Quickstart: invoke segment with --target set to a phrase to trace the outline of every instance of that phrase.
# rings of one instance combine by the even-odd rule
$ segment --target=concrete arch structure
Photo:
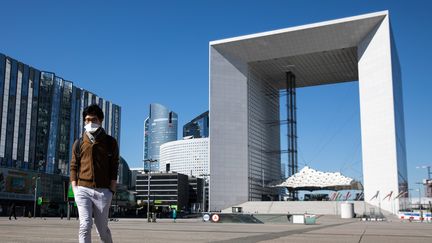
[[[363,15],[267,32],[214,41],[209,43],[210,65],[209,78],[210,108],[210,210],[218,210],[248,201],[261,200],[260,196],[273,193],[264,184],[280,178],[280,158],[263,151],[280,150],[279,127],[271,126],[262,121],[271,120],[279,120],[279,100],[273,97],[279,97],[279,90],[284,88],[285,73],[294,66],[298,88],[326,84],[355,81],[359,81],[364,191],[366,202],[381,207],[385,210],[395,213],[400,207],[403,200],[380,200],[393,191],[393,197],[399,193],[407,190],[407,176],[401,70],[390,24],[388,10]],[[381,196],[371,200],[378,190]]]

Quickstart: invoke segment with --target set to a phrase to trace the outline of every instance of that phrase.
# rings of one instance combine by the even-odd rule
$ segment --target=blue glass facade
[[[148,157],[148,149],[147,151],[148,145],[148,141],[149,135],[148,137],[149,123],[149,118],[146,118],[144,122],[144,146],[143,151],[144,149],[143,155],[143,159],[149,158]],[[148,169],[147,167],[146,169]]]
[[[183,126],[183,137],[192,136],[195,138],[202,138],[209,137],[209,113],[210,112],[206,111],[188,123]]]
[[[64,80],[51,72],[40,71],[32,67],[0,53],[0,207],[7,208],[10,202],[13,201],[28,208],[33,208],[35,177],[40,176],[37,195],[54,204],[59,205],[64,204],[64,186],[69,182],[69,164],[73,142],[82,135],[83,129],[82,111],[89,104],[96,102],[102,107],[105,114],[104,129],[120,142],[120,130],[121,108],[111,102],[78,87],[74,86],[72,82]],[[3,215],[7,214],[3,209]]]
[[[29,134],[29,151],[28,155],[27,160],[29,164],[29,169],[34,169],[36,161],[36,151],[37,129],[37,123],[38,109],[37,109],[39,102],[39,95],[40,77],[41,73],[37,70],[32,68],[30,71],[30,85],[28,86],[32,88],[31,110],[29,110],[30,114],[30,120],[31,122]]]
[[[82,118],[82,113],[84,108],[92,104],[96,104],[101,107],[104,113],[104,120],[102,123],[102,127],[105,129],[106,133],[114,137],[120,145],[120,130],[121,125],[120,121],[121,117],[121,107],[111,102],[97,96],[89,91],[73,86],[70,92],[67,93],[71,95],[70,113],[71,121],[69,125],[73,131],[70,131],[71,135],[69,139],[73,144],[73,141],[82,136],[84,130],[83,126],[84,122]]]
[[[120,157],[118,172],[118,176],[117,183],[126,187],[129,188],[131,187],[131,171],[126,161],[123,157]]]
[[[42,72],[5,55],[0,53],[0,166],[5,167],[42,172],[52,174],[69,175],[69,162],[71,158],[72,143],[83,134],[82,110],[90,104],[98,104],[103,110],[105,114],[105,121],[103,125],[107,133],[113,136],[120,142],[120,130],[121,108],[117,105],[81,88],[74,86],[72,82],[63,79],[50,72]]]
[[[72,98],[73,86],[72,82],[64,81],[62,87],[61,101],[60,105],[58,131],[58,137],[56,140],[56,148],[57,152],[55,160],[56,164],[55,168],[59,171],[56,172],[63,174],[68,174],[69,170],[70,150],[70,140],[71,132],[72,110]]]
[[[6,56],[2,54],[0,54],[0,98],[0,115],[4,114],[3,113],[3,99],[5,78],[6,60]],[[0,131],[2,131],[1,129],[2,123],[0,119]]]
[[[47,165],[46,172],[50,173],[54,173],[56,162],[56,158],[57,146],[56,148],[57,141],[59,121],[60,108],[61,94],[61,90],[63,85],[63,81],[61,78],[55,77],[53,88],[53,93],[52,95],[53,99],[51,103],[51,111],[50,124],[48,142],[47,161]]]
[[[7,166],[12,167],[16,167],[15,161],[13,161],[12,154],[13,150],[14,134],[14,124],[16,116],[16,110],[17,76],[18,71],[17,68],[18,64],[16,60],[11,60],[11,70],[9,84],[9,91],[7,113],[8,115],[6,125],[6,137],[5,154],[5,158],[7,158]]]
[[[17,128],[24,127],[26,126],[27,108],[28,95],[29,75],[29,67],[20,63],[18,67],[20,73],[21,88],[20,86],[21,92],[19,100],[20,106],[19,112],[17,113],[19,120],[15,122]],[[24,162],[24,157],[26,130],[24,129],[19,129],[14,133],[18,133],[17,146],[17,153],[16,157],[17,163],[16,167],[21,168],[28,168],[28,162]]]
[[[36,150],[35,167],[34,169],[41,171],[45,171],[47,163],[46,164],[49,138],[49,130],[51,127],[50,121],[52,116],[51,117],[52,99],[52,91],[54,84],[54,79],[55,77],[53,73],[41,72],[40,82],[39,97],[39,104],[37,108],[38,109],[37,122]]]
[[[159,104],[150,104],[149,116],[146,120],[144,125],[145,127],[145,133],[144,142],[145,146],[144,151],[144,169],[152,171],[159,171],[160,146],[164,143],[177,140],[178,122],[178,115],[164,106]],[[145,161],[147,160],[151,160],[155,162]]]

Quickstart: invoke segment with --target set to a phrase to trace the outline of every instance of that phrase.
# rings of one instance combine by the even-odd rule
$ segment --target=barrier
[[[423,221],[432,222],[432,214],[431,212],[421,211],[415,211],[411,212],[398,212],[398,217],[403,220],[416,221]]]

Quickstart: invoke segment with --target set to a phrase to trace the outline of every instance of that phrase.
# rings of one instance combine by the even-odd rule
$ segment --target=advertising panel
[[[17,170],[4,168],[0,168],[0,199],[6,199],[29,200],[34,200],[33,190],[35,181],[33,178],[37,175],[35,173]]]

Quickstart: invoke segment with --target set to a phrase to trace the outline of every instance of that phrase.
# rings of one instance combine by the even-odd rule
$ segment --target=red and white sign
[[[211,216],[213,222],[218,222],[220,218],[218,214],[213,214],[212,217]]]

